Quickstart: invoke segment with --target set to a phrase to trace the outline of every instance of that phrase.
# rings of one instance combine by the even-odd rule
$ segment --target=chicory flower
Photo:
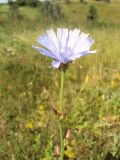
[[[81,32],[81,34],[79,29],[69,30],[66,28],[58,28],[56,34],[53,29],[50,29],[46,31],[46,33],[41,35],[37,40],[38,43],[44,47],[39,47],[33,46],[33,48],[37,49],[41,54],[50,57],[54,59],[54,60],[51,64],[53,68],[58,68],[62,65],[67,64],[72,61],[85,55],[92,53],[96,53],[96,50],[92,51],[90,51],[90,47],[92,46],[94,42],[92,38],[89,37],[89,35],[83,32]]]

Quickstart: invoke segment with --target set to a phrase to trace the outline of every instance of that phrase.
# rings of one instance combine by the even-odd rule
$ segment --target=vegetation
[[[89,10],[89,12],[87,18],[88,20],[95,21],[97,18],[97,10],[95,6],[94,5],[90,5]]]
[[[58,160],[59,140],[59,133],[57,129],[58,120],[54,110],[58,107],[58,103],[60,75],[59,71],[50,67],[51,59],[38,54],[32,47],[37,37],[47,29],[53,27],[54,29],[58,27],[79,28],[84,31],[89,33],[90,35],[96,41],[92,49],[99,49],[95,55],[89,55],[69,64],[69,68],[66,74],[65,101],[65,112],[66,114],[64,127],[66,132],[65,137],[65,159],[71,160],[75,159],[80,160],[120,160],[120,111],[120,93],[120,49],[119,40],[120,34],[119,1],[114,1],[109,5],[102,2],[93,1],[93,3],[98,12],[98,19],[93,23],[86,20],[91,3],[83,4],[79,2],[73,2],[68,5],[64,3],[59,4],[62,13],[64,14],[65,18],[56,19],[45,16],[46,18],[43,17],[42,9],[41,5],[35,8],[27,6],[21,6],[14,10],[11,6],[3,5],[0,6],[0,76],[0,142],[0,160]],[[22,19],[15,15],[14,19],[10,18],[11,10],[22,15]],[[52,7],[55,4],[51,3]]]
[[[66,5],[67,4],[70,4],[72,2],[69,0],[65,0]]]
[[[59,20],[64,18],[64,14],[62,12],[60,5],[56,3],[52,4],[51,2],[47,1],[45,2],[42,4],[41,4],[40,8],[44,17],[45,15],[47,19],[50,18],[54,19],[55,20]]]
[[[81,3],[85,2],[83,1],[85,0],[80,0]]]
[[[26,6],[27,5],[32,7],[36,7],[40,4],[39,0],[18,0],[14,3],[16,3],[20,6]]]
[[[110,0],[95,0],[98,1],[103,1],[109,3],[112,1]]]

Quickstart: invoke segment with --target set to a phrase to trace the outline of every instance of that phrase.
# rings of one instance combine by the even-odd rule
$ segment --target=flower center
[[[71,61],[71,57],[73,54],[73,52],[71,48],[67,46],[65,46],[61,48],[60,57],[62,63],[67,63]]]

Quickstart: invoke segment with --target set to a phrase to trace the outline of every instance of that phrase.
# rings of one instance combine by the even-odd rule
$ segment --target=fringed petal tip
[[[33,48],[39,51],[39,53],[43,54],[42,53],[42,49],[44,49],[33,45],[32,44],[32,48]]]
[[[37,41],[40,45],[41,43],[41,42],[44,38],[46,35],[47,34],[43,34],[39,36],[36,40],[36,43]]]
[[[36,41],[42,46],[42,48],[40,47],[33,46],[31,47],[39,51],[40,54],[53,58],[54,60],[51,64],[52,67],[57,68],[61,67],[61,64],[66,64],[70,62],[70,61],[74,61],[76,59],[91,53],[94,54],[98,51],[96,50],[94,50],[90,51],[90,47],[93,45],[94,41],[88,34],[84,32],[80,32],[80,30],[75,28],[74,30],[69,30],[66,28],[58,28],[56,32],[52,29],[47,30],[46,33],[45,33],[38,37]]]
[[[38,50],[39,48],[39,47],[32,45],[32,49],[33,48]]]
[[[39,51],[40,54],[41,52],[41,48],[36,46],[32,45],[32,48],[37,49],[35,50]]]
[[[91,50],[93,51],[88,51],[88,53],[93,53],[93,54],[97,52],[97,50]]]
[[[93,50],[92,53],[96,53],[97,52],[97,48],[96,50]]]

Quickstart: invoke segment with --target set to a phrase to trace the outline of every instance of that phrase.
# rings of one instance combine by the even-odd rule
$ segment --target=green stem
[[[59,122],[60,137],[60,160],[63,160],[64,156],[64,142],[63,127],[63,115],[61,115]],[[63,99],[64,85],[65,75],[65,71],[63,70],[61,70],[61,79],[60,94],[60,108],[59,109],[62,114],[63,112]]]

